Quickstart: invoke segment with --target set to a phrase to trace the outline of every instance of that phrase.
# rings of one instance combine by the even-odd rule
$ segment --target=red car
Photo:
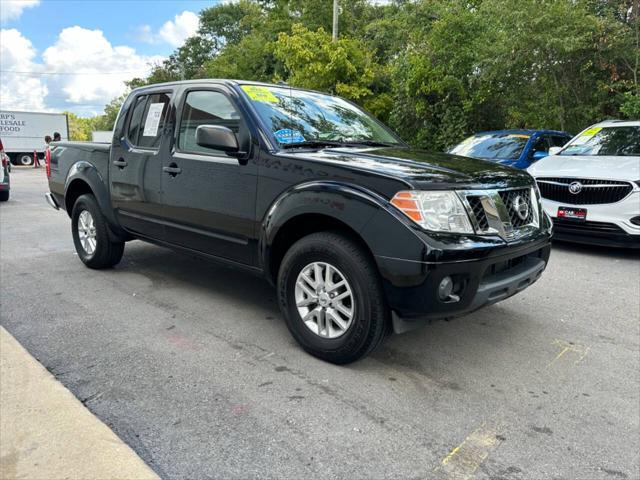
[[[0,201],[8,201],[10,194],[10,179],[9,175],[10,171],[10,161],[8,155],[4,151],[3,145],[0,139],[0,158],[1,162],[0,175]]]

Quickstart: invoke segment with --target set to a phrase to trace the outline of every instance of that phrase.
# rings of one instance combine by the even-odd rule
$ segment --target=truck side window
[[[146,105],[147,96],[144,95],[137,98],[132,110],[129,122],[127,133],[127,137],[133,145],[138,145],[138,141],[141,123]]]
[[[139,128],[139,136],[136,145],[145,148],[158,148],[160,142],[160,138],[163,131],[166,114],[170,100],[170,94],[166,93],[156,93],[148,96],[148,100],[142,116],[142,122]],[[133,141],[132,137],[129,139]]]
[[[187,152],[201,153],[219,155],[225,155],[224,152],[196,145],[195,135],[197,127],[201,125],[218,125],[230,128],[234,133],[238,134],[241,122],[240,115],[229,99],[222,92],[210,91],[192,91],[187,94],[181,118],[178,141],[178,149]]]

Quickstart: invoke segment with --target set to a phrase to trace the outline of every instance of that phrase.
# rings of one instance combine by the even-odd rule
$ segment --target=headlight
[[[474,232],[465,208],[459,197],[452,191],[399,191],[390,202],[416,223],[427,230],[441,232],[464,233],[473,234]]]

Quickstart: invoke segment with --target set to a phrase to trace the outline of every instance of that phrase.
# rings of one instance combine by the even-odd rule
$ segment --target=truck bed
[[[93,142],[65,141],[52,143],[50,188],[52,193],[57,196],[64,197],[66,181],[71,167],[78,168],[82,165],[76,162],[83,161],[89,163],[95,167],[107,186],[108,176],[108,170],[111,146],[109,143]]]

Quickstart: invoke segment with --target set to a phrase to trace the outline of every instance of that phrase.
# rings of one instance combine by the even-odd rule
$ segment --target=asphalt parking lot
[[[13,168],[11,200],[0,205],[1,324],[90,409],[122,438],[163,478],[323,478],[640,479],[640,257],[632,252],[554,244],[550,265],[540,281],[520,295],[459,320],[438,323],[391,339],[369,358],[347,367],[330,366],[304,353],[292,340],[279,314],[273,290],[260,278],[137,241],[127,244],[123,261],[112,271],[87,270],[75,256],[67,214],[52,210],[45,202],[46,181],[43,169]]]

